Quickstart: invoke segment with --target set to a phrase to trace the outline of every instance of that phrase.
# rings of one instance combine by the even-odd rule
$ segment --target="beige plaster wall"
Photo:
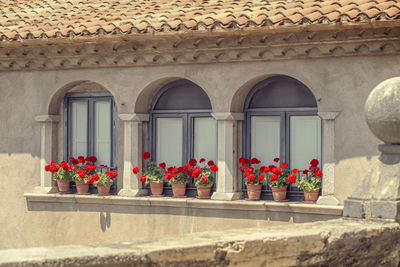
[[[145,112],[154,94],[163,84],[176,78],[186,78],[196,83],[206,91],[210,98],[214,112],[241,111],[245,96],[255,83],[270,75],[283,74],[291,76],[301,81],[311,89],[318,100],[319,111],[342,111],[335,121],[335,155],[337,163],[335,170],[335,196],[342,202],[354,189],[369,169],[378,153],[376,146],[379,142],[370,132],[364,120],[363,109],[364,103],[370,91],[383,80],[399,75],[400,56],[360,57],[299,60],[275,62],[205,64],[131,68],[92,69],[36,72],[0,72],[0,237],[0,248],[6,248],[86,242],[82,238],[89,241],[101,240],[119,241],[126,237],[137,238],[140,234],[149,237],[157,233],[178,232],[182,221],[186,229],[195,229],[204,223],[215,229],[222,227],[239,227],[263,225],[264,220],[240,220],[229,218],[198,217],[179,215],[152,215],[145,212],[137,214],[109,211],[112,220],[111,227],[104,229],[102,220],[107,213],[97,211],[81,210],[72,212],[58,211],[29,211],[23,193],[32,191],[35,186],[39,185],[40,134],[39,125],[33,117],[58,110],[59,101],[53,101],[52,109],[48,109],[52,98],[62,87],[65,92],[69,83],[80,80],[89,80],[100,84],[106,88],[114,95],[120,113]],[[117,152],[120,159],[123,152],[120,144]],[[121,126],[117,137],[122,140]],[[67,231],[67,236],[63,238],[63,231]]]

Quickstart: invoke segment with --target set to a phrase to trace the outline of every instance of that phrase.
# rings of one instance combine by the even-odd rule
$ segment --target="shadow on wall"
[[[273,221],[302,223],[316,221],[334,219],[338,218],[338,216],[332,215],[325,215],[305,213],[282,212],[261,210],[257,211],[245,210],[229,210],[211,209],[176,207],[131,206],[123,205],[104,205],[88,204],[66,203],[52,203],[28,202],[28,210],[33,212],[38,211],[63,212],[100,212],[100,224],[103,232],[111,226],[111,214],[114,213],[122,214],[157,215],[161,214],[175,216],[184,216],[227,219],[248,220]]]

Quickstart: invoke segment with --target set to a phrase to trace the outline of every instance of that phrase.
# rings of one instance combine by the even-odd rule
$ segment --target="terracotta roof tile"
[[[232,28],[265,27],[267,25],[274,25],[278,29],[293,25],[356,22],[362,20],[398,20],[400,16],[400,0],[206,0],[159,0],[155,1],[143,0],[1,0],[0,4],[0,39],[9,41],[30,38],[48,38],[71,37],[82,35],[119,34],[139,34],[163,32],[198,31],[221,29],[228,31]]]

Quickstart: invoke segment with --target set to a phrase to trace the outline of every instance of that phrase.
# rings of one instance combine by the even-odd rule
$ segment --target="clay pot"
[[[89,184],[88,184],[83,181],[75,181],[77,192],[77,194],[84,195],[89,194],[88,192],[89,188]]]
[[[69,181],[61,180],[57,180],[57,184],[59,192],[59,193],[63,194],[68,193],[70,193],[70,183]]]
[[[246,184],[247,188],[248,199],[247,200],[255,201],[260,199],[261,192],[262,186],[262,184]]]
[[[319,196],[319,189],[315,190],[312,190],[308,192],[306,191],[304,191],[305,203],[311,204],[315,204]]]
[[[163,184],[165,183],[161,182],[150,182],[150,187],[152,195],[153,196],[157,197],[158,196],[162,196],[163,192]]]
[[[173,194],[175,198],[185,198],[186,184],[184,183],[181,183],[177,184],[172,184],[172,188]]]
[[[200,199],[208,199],[210,198],[211,186],[198,185],[197,188],[197,198]]]
[[[277,188],[279,187],[272,187],[272,192],[274,200],[274,201],[279,202],[287,201],[286,198],[287,190],[287,186],[288,185],[284,186],[280,189]]]
[[[99,186],[98,184],[97,189],[99,197],[100,196],[105,196],[109,195],[110,190],[110,186],[112,185],[103,186]]]

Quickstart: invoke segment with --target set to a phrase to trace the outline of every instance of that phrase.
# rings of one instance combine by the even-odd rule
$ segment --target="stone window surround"
[[[218,165],[219,169],[216,190],[211,198],[214,200],[239,200],[242,194],[237,187],[239,176],[237,170],[237,161],[239,144],[237,136],[238,122],[244,120],[244,113],[212,113],[212,116],[217,120],[218,134]],[[123,149],[122,187],[118,194],[120,197],[136,197],[148,195],[148,190],[143,188],[142,184],[139,180],[139,176],[132,173],[133,166],[141,166],[142,162],[143,122],[149,122],[149,114],[131,113],[133,114],[118,114],[119,119],[123,121],[123,130],[124,134]],[[316,204],[325,205],[338,205],[339,201],[334,197],[334,184],[335,180],[334,171],[335,162],[334,139],[335,135],[334,126],[334,121],[340,112],[333,111],[327,112],[317,112],[322,120],[322,153],[324,177],[323,182],[322,193]],[[50,173],[44,171],[44,166],[50,163],[55,157],[54,152],[52,148],[57,146],[54,133],[60,120],[60,116],[56,115],[42,115],[35,118],[40,125],[41,138],[40,185],[35,188],[34,193],[53,193],[57,192]]]

